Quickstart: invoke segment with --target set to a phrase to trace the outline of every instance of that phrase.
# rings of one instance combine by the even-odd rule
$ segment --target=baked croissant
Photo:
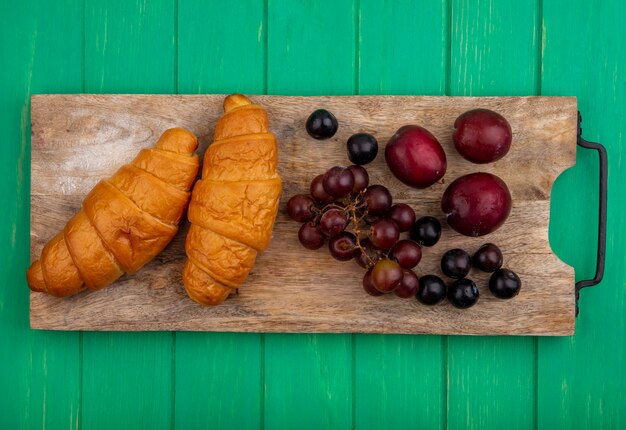
[[[121,167],[111,178],[100,181],[84,199],[81,210],[69,220],[64,229],[47,243],[42,250],[41,259],[34,262],[27,271],[27,281],[31,290],[62,297],[73,295],[85,289],[96,290],[106,287],[125,273],[133,274],[158,254],[171,241],[178,229],[178,224],[189,202],[191,188],[199,168],[199,158],[194,153],[198,144],[195,134],[180,128],[166,130],[158,141],[155,148],[141,150],[132,162]]]
[[[227,97],[224,102],[224,114],[217,123],[214,134],[214,140],[204,155],[202,179],[195,183],[188,214],[191,224],[186,240],[185,249],[188,257],[183,270],[183,280],[186,291],[193,300],[203,305],[216,305],[223,302],[232,290],[243,283],[254,265],[257,254],[268,248],[281,192],[281,180],[277,171],[277,146],[275,137],[268,129],[268,119],[266,111],[243,95],[235,94]]]

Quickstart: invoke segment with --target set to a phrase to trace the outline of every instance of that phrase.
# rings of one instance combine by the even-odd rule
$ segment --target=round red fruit
[[[469,161],[480,164],[493,162],[505,156],[508,152],[510,148],[512,139],[512,132],[511,127],[507,120],[501,115],[488,109],[475,109],[464,113],[457,118],[454,124],[455,130],[453,134],[453,141],[457,150],[463,157]]]
[[[311,220],[314,216],[313,209],[315,205],[313,200],[309,195],[299,194],[294,196],[290,198],[287,204],[287,212],[290,218],[296,221],[301,222],[306,222]]]
[[[419,287],[419,280],[416,274],[412,270],[406,269],[402,269],[403,275],[402,279],[398,287],[393,291],[395,295],[401,298],[408,298],[415,297]]]
[[[401,240],[396,243],[391,250],[390,257],[398,262],[402,268],[411,269],[418,265],[422,257],[422,253],[420,245],[414,241],[405,239],[406,240]]]
[[[372,280],[375,287],[378,291],[385,293],[392,292],[401,282],[403,275],[402,269],[397,262],[387,259],[382,259],[375,264],[372,271]]]
[[[442,210],[446,215],[448,224],[455,230],[463,235],[475,237],[484,235],[492,232],[499,228],[505,221],[510,213],[512,204],[509,190],[505,183],[498,177],[489,173],[479,172],[462,176],[451,183],[445,191],[442,200]]]
[[[408,185],[418,188],[425,188],[431,186],[442,178],[446,172],[447,164],[446,155],[439,141],[425,128],[415,125],[407,125],[399,129],[390,139],[385,149],[385,159],[391,171],[399,180]]]

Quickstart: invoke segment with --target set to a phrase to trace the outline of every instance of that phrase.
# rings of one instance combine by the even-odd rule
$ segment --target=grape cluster
[[[442,228],[436,219],[426,217],[416,221],[416,214],[409,205],[402,203],[393,204],[391,193],[386,187],[378,184],[369,185],[369,176],[366,169],[358,164],[345,167],[336,165],[312,180],[309,194],[299,194],[291,197],[287,204],[287,213],[293,220],[303,223],[298,233],[298,239],[305,248],[313,250],[321,248],[326,242],[331,256],[340,261],[353,260],[366,270],[363,280],[363,287],[366,292],[375,296],[393,292],[401,298],[415,297],[419,288],[419,279],[413,270],[419,263],[422,257],[422,246],[432,246],[439,238]],[[411,239],[401,237],[401,233],[410,232]]]

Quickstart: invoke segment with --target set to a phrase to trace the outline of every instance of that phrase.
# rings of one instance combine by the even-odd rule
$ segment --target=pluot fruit
[[[512,132],[511,127],[507,120],[499,114],[487,109],[474,109],[464,113],[457,118],[454,124],[455,130],[453,134],[453,141],[457,150],[463,157],[469,161],[480,164],[493,162],[505,156],[510,148],[512,137]]]
[[[473,237],[480,236],[493,232],[503,224],[510,213],[512,204],[509,190],[505,183],[498,177],[490,173],[478,172],[459,177],[448,186],[443,195],[441,208],[447,217],[447,221],[451,228],[464,235]]]
[[[401,181],[410,186],[418,188],[426,188],[438,181],[444,176],[447,166],[446,155],[440,143],[429,131],[422,127],[415,125],[408,125],[400,128],[391,138],[385,148],[385,158],[390,171]]]

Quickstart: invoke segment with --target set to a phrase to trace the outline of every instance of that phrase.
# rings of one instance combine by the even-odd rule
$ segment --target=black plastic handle
[[[582,130],[581,126],[582,118],[578,112],[578,123],[577,144],[584,148],[598,150],[600,166],[599,189],[599,206],[598,229],[597,259],[596,272],[593,279],[579,281],[575,284],[576,304],[576,315],[580,314],[578,304],[580,294],[580,290],[587,287],[594,286],[601,282],[603,278],[605,267],[606,243],[606,226],[607,204],[607,190],[608,162],[606,149],[601,144],[587,141],[582,138]]]

